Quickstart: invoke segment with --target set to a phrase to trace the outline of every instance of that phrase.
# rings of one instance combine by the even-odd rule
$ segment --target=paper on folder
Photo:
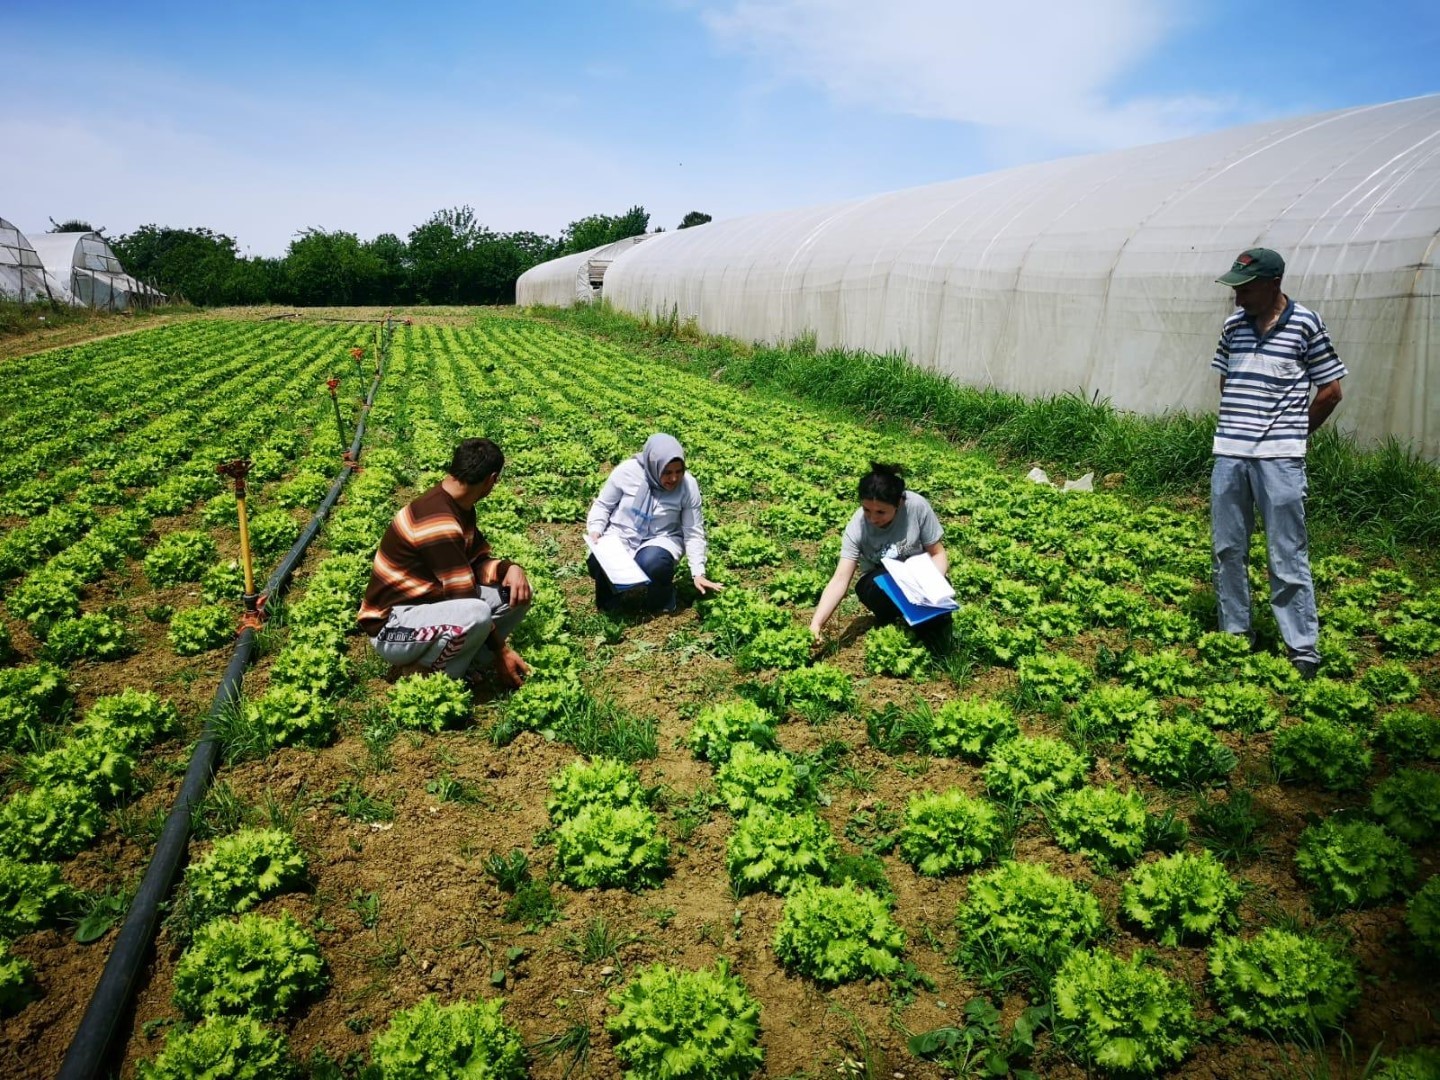
[[[587,535],[584,540],[614,588],[622,588],[647,584],[651,581],[640,567],[617,534],[605,534],[597,543]]]
[[[904,561],[886,558],[882,562],[887,572],[908,601],[916,606],[956,608],[954,590],[936,566],[929,554],[923,552]]]

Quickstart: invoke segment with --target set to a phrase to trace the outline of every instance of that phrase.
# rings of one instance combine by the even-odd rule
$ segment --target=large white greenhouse
[[[1219,389],[1209,365],[1223,319],[1231,311],[1231,290],[1214,282],[1242,250],[1258,245],[1277,249],[1287,258],[1286,293],[1321,312],[1351,373],[1336,421],[1366,441],[1397,435],[1429,457],[1440,457],[1440,308],[1437,304],[1437,239],[1440,235],[1440,95],[1263,123],[1136,149],[1054,161],[827,206],[751,216],[660,235],[614,259],[603,282],[606,300],[631,313],[695,318],[702,329],[751,341],[782,342],[813,332],[819,346],[897,353],[964,383],[1038,395],[1072,392],[1109,398],[1120,408],[1153,414],[1170,410],[1215,411]]]
[[[31,238],[34,250],[38,253],[53,281],[58,282],[65,294],[54,297],[57,301],[107,310],[123,310],[150,305],[165,300],[164,294],[127,274],[108,243],[96,232],[42,233]]]
[[[567,306],[579,302],[591,302],[601,296],[605,275],[614,259],[637,244],[651,238],[652,234],[642,234],[582,252],[554,259],[532,268],[520,276],[516,283],[517,303],[523,305]]]
[[[24,233],[4,218],[0,218],[0,297],[25,302],[61,300],[65,290],[50,278],[39,255]]]

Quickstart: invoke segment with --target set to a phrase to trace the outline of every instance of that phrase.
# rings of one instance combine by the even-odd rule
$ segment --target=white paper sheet
[[[914,605],[928,607],[954,606],[954,590],[938,569],[929,554],[923,552],[906,560],[882,559],[883,565],[906,598]]]
[[[613,586],[621,588],[647,584],[651,581],[640,567],[619,537],[608,533],[595,543],[587,534],[585,541],[590,551],[595,557]]]

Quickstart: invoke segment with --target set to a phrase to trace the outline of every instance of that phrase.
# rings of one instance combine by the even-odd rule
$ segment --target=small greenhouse
[[[1149,414],[1215,411],[1219,391],[1209,364],[1224,317],[1233,309],[1230,290],[1213,282],[1241,251],[1256,246],[1274,247],[1287,259],[1286,293],[1321,312],[1351,373],[1336,421],[1366,442],[1395,435],[1431,458],[1440,457],[1440,280],[1436,266],[1440,219],[1440,95],[1262,123],[1145,147],[1053,161],[826,206],[755,215],[660,235],[616,257],[605,277],[605,298],[621,310],[694,319],[703,330],[772,344],[813,334],[818,345],[896,354],[969,385],[990,386],[1034,396],[1069,393],[1108,398],[1119,408]]]
[[[0,297],[27,303],[62,299],[63,288],[50,278],[39,255],[25,235],[9,221],[0,217]]]
[[[522,305],[541,304],[551,306],[568,306],[577,302],[590,302],[600,297],[606,272],[615,258],[643,241],[651,238],[651,234],[642,234],[540,264],[521,275],[516,283],[516,303]]]
[[[55,299],[76,305],[115,311],[148,306],[165,300],[164,294],[127,274],[108,243],[96,232],[43,233],[31,239],[33,246],[51,277],[65,292]]]

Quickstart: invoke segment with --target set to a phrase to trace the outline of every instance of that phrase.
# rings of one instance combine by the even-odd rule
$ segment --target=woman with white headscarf
[[[682,553],[688,560],[694,584],[701,594],[724,587],[705,578],[707,548],[701,512],[701,493],[695,478],[686,471],[684,449],[672,435],[657,433],[648,438],[639,454],[614,467],[587,515],[587,530],[593,542],[607,535],[618,537],[650,580],[646,598],[649,611],[674,612],[677,604],[672,575]],[[620,596],[592,553],[587,565],[596,583],[596,605],[602,611],[614,611],[620,607]]]

